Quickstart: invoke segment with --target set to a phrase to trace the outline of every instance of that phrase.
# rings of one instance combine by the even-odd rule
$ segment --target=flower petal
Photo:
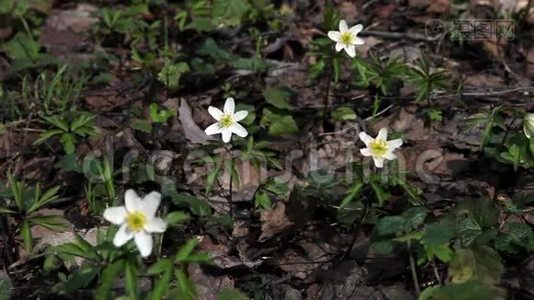
[[[232,131],[229,129],[225,129],[221,131],[222,137],[222,139],[224,143],[229,143],[231,139]]]
[[[161,194],[157,192],[153,191],[145,196],[142,201],[140,207],[140,211],[150,220],[155,217],[156,212],[161,201]]]
[[[224,107],[224,113],[229,115],[233,115],[235,110],[235,104],[234,99],[230,97],[231,98],[227,98]]]
[[[248,111],[242,110],[244,111],[239,111],[234,114],[233,116],[233,120],[236,122],[238,122],[246,118],[248,114]]]
[[[341,34],[339,31],[329,31],[327,34],[328,37],[332,40],[336,42],[339,41]]]
[[[221,131],[221,127],[220,129],[219,123],[215,123],[213,124],[212,124],[205,129],[205,133],[208,135],[210,135],[219,134]]]
[[[354,37],[353,40],[353,44],[357,45],[361,45],[365,44],[365,40],[359,37]]]
[[[127,211],[125,206],[118,206],[116,207],[112,207],[106,208],[103,215],[104,219],[105,219],[113,224],[118,225],[123,224],[127,215]]]
[[[396,139],[387,142],[388,144],[388,148],[392,150],[393,150],[400,147],[403,143],[403,140],[401,139]]]
[[[335,50],[338,52],[339,52],[344,48],[344,44],[340,42],[337,42],[335,46]]]
[[[134,190],[130,189],[126,191],[124,196],[125,200],[125,205],[128,212],[138,211],[140,205],[141,199]]]
[[[229,129],[234,133],[243,138],[244,136],[245,138],[248,134],[247,130],[241,125],[237,123],[233,123]]]
[[[383,166],[384,159],[383,158],[379,158],[373,157],[373,159],[374,163],[377,168],[382,168]]]
[[[364,156],[372,156],[372,153],[370,149],[368,148],[362,148],[361,150],[360,148],[360,153]]]
[[[357,34],[362,31],[363,27],[363,25],[362,24],[359,24],[355,25],[348,30],[354,35],[358,35]]]
[[[387,138],[388,132],[387,128],[381,128],[376,138],[378,140],[387,141]]]
[[[339,23],[339,27],[340,33],[344,33],[344,32],[348,31],[348,26],[345,20],[341,20]]]
[[[346,45],[345,48],[346,53],[352,58],[356,56],[355,47],[354,45]]]
[[[166,224],[164,220],[160,218],[154,218],[152,219],[146,223],[144,227],[145,231],[150,232],[161,233],[165,231],[166,229]]]
[[[398,157],[392,152],[388,152],[382,156],[384,158],[388,160],[394,160]]]
[[[135,243],[140,252],[143,257],[146,257],[150,255],[152,251],[153,245],[153,241],[151,236],[143,231],[139,231],[134,237]]]
[[[359,133],[359,138],[364,142],[366,146],[370,146],[369,145],[374,139],[366,133],[362,131],[362,132]]]
[[[216,120],[219,121],[222,117],[224,115],[223,112],[219,109],[215,107],[211,106],[209,106],[208,109],[209,114]]]
[[[113,244],[117,247],[121,247],[134,237],[134,233],[128,229],[128,228],[127,224],[123,224],[119,229],[117,232],[114,237]]]

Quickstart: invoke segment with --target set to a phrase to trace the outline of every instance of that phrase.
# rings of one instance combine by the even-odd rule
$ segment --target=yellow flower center
[[[351,33],[349,32],[345,32],[341,34],[340,39],[340,40],[343,44],[348,45],[352,44],[353,38]]]
[[[146,222],[146,218],[144,214],[142,212],[136,211],[137,212],[132,212],[127,214],[126,221],[128,228],[132,231],[142,231]]]
[[[227,128],[231,126],[234,122],[231,115],[224,115],[219,121],[219,126],[223,128]]]
[[[388,148],[387,142],[384,140],[375,140],[370,143],[369,148],[370,148],[373,155],[373,156],[380,157],[384,155],[387,152]]]

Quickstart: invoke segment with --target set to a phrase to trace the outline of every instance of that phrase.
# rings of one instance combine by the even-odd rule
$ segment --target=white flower
[[[524,118],[524,127],[523,129],[525,134],[529,139],[533,137],[534,137],[534,113],[528,113],[530,114],[526,114]]]
[[[204,130],[207,135],[221,134],[223,142],[226,143],[230,142],[232,133],[234,133],[241,137],[246,137],[248,134],[247,130],[241,125],[238,122],[244,119],[248,115],[248,111],[239,111],[234,113],[235,109],[235,104],[233,98],[227,98],[224,107],[224,112],[219,109],[211,106],[207,109],[210,114],[217,122],[209,126]]]
[[[153,241],[150,233],[163,233],[166,229],[166,224],[161,218],[155,217],[155,215],[161,200],[161,195],[157,192],[151,192],[142,199],[132,189],[125,191],[125,206],[109,207],[104,212],[104,218],[115,225],[121,225],[114,238],[113,242],[116,247],[120,247],[133,238],[138,249],[143,257],[149,256],[152,251],[153,245]]]
[[[365,156],[372,156],[374,163],[377,168],[382,168],[383,166],[384,159],[393,160],[397,158],[397,156],[393,152],[403,144],[403,140],[398,139],[387,141],[387,135],[388,133],[386,128],[382,128],[379,132],[376,138],[371,138],[368,134],[364,132],[360,132],[359,135],[360,139],[364,142],[367,148],[360,149],[361,154]]]
[[[345,20],[341,20],[339,23],[339,31],[329,31],[327,35],[332,40],[336,42],[335,48],[338,53],[344,48],[346,52],[350,57],[355,57],[356,54],[355,49],[355,45],[364,45],[364,40],[356,35],[363,30],[363,24],[358,24],[354,26],[349,29]]]

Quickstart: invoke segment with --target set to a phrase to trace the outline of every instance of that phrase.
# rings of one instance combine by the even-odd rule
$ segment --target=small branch
[[[437,268],[434,257],[431,261],[431,263],[433,270],[435,276],[440,286],[443,284]]]
[[[410,243],[408,243],[409,260],[412,278],[415,290],[417,295],[421,294],[420,293],[420,288],[417,276],[415,261],[413,255],[413,254],[410,248]]]

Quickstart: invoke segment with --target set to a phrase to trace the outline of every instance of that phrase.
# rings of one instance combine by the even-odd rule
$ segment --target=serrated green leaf
[[[401,216],[387,216],[380,219],[376,226],[377,233],[380,235],[388,235],[392,234],[405,232],[410,227],[410,223],[406,219]]]
[[[449,265],[449,271],[451,278],[451,282],[456,283],[464,283],[473,280],[477,280],[482,283],[490,285],[494,285],[499,283],[502,274],[504,270],[499,254],[491,248],[486,246],[482,246],[472,249],[458,249],[455,254]]]
[[[449,243],[454,236],[454,228],[446,224],[438,223],[432,223],[427,225],[426,224],[422,238],[422,244],[429,246],[437,246]]]
[[[265,90],[263,91],[263,95],[266,101],[272,105],[280,109],[286,109],[290,110],[293,108],[289,102],[291,96],[291,92],[288,88],[267,86]]]

